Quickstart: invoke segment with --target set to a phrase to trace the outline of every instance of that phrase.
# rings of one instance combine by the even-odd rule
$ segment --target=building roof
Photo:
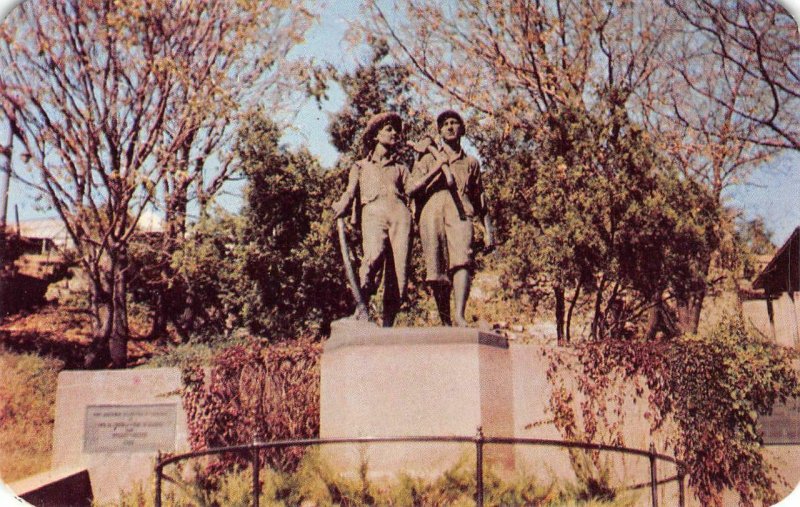
[[[61,218],[46,218],[42,219],[37,219],[21,221],[18,228],[14,224],[9,228],[17,233],[24,238],[39,240],[44,239],[50,240],[58,246],[72,246],[72,241]],[[137,230],[141,232],[150,233],[161,233],[164,229],[164,220],[159,215],[145,210],[139,218],[137,225]]]
[[[19,228],[13,227],[19,235],[26,238],[39,239],[63,240],[67,233],[63,222],[57,218],[48,218],[44,219],[27,220],[19,223]]]
[[[41,239],[45,238],[50,239],[66,233],[66,229],[63,222],[58,218],[46,218],[42,219],[33,219],[20,222],[18,232],[16,226],[9,224],[11,230],[17,232],[24,237]],[[137,230],[144,232],[162,232],[164,228],[164,219],[158,215],[152,212],[144,211],[139,218],[137,225]]]
[[[753,288],[762,289],[769,294],[778,294],[784,292],[795,292],[800,291],[800,226],[792,232],[789,238],[781,247],[753,283]]]

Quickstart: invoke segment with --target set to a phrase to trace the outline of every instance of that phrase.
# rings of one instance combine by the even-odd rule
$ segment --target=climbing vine
[[[551,401],[556,425],[569,438],[596,438],[599,426],[610,429],[611,443],[620,443],[619,418],[609,417],[609,407],[621,407],[620,394],[612,389],[615,377],[627,380],[639,397],[646,394],[649,408],[646,414],[653,432],[662,431],[666,438],[666,446],[686,464],[689,484],[702,505],[721,505],[721,493],[727,489],[736,491],[743,505],[754,505],[755,501],[772,502],[777,500],[775,489],[778,473],[764,458],[759,416],[770,414],[775,404],[800,395],[798,372],[792,364],[798,355],[795,351],[778,346],[750,332],[740,316],[727,316],[711,331],[700,334],[687,334],[668,340],[610,340],[591,342],[577,347],[575,358],[581,366],[576,385],[584,400],[578,412],[571,408],[575,399],[563,385],[555,387]],[[558,362],[553,362],[551,373],[557,370]]]
[[[299,341],[283,344],[269,344],[259,342],[227,348],[216,355],[209,369],[196,366],[186,368],[183,373],[184,382],[183,399],[187,414],[190,442],[194,450],[251,443],[255,438],[262,441],[318,437],[319,431],[319,357],[322,345],[309,341]],[[264,450],[264,462],[277,469],[291,471],[297,466],[303,454],[302,448]],[[231,470],[235,465],[247,463],[247,457],[233,454],[220,455],[207,471],[212,475],[219,471]]]

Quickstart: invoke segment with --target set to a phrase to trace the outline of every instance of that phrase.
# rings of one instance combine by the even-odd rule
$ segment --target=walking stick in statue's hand
[[[337,225],[340,249],[349,285],[352,293],[356,302],[356,310],[353,316],[358,320],[369,320],[369,316],[368,309],[362,294],[360,288],[352,263],[351,257],[346,235],[344,219],[340,217],[336,219]]]

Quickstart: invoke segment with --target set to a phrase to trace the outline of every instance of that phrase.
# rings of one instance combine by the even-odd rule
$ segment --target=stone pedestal
[[[473,329],[443,327],[427,328],[383,328],[358,322],[341,321],[334,323],[330,339],[325,344],[321,365],[321,438],[408,436],[475,436],[480,426],[485,436],[508,436],[514,434],[513,399],[513,380],[507,340],[502,337]],[[416,475],[433,476],[456,465],[461,458],[474,467],[475,445],[460,443],[433,443],[397,444],[377,443],[366,445],[332,445],[323,447],[323,456],[340,470],[354,473],[366,462],[371,477],[394,476],[400,471]],[[488,465],[511,469],[514,465],[514,454],[511,446],[487,446],[484,455]]]

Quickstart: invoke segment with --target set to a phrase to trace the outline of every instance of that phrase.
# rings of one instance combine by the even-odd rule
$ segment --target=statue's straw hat
[[[453,110],[451,108],[440,113],[437,117],[436,121],[437,125],[437,129],[441,129],[442,126],[447,119],[452,118],[456,119],[460,124],[463,132],[465,125],[463,119],[460,114]]]
[[[367,152],[371,151],[375,144],[375,138],[379,130],[386,124],[392,124],[398,133],[402,133],[402,119],[397,113],[391,112],[385,112],[374,115],[368,122],[362,138],[364,146]]]

